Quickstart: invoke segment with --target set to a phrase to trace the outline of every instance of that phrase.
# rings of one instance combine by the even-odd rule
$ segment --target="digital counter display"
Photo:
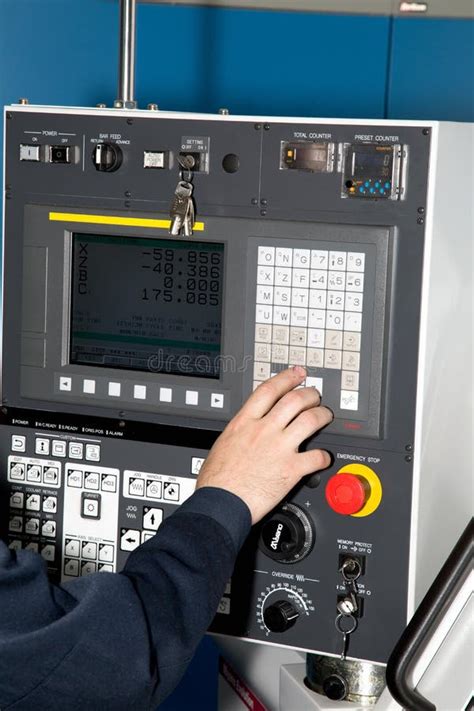
[[[199,377],[218,378],[220,373],[224,255],[224,243],[108,236],[75,233],[73,237],[71,325],[70,330],[70,362],[75,364]]]

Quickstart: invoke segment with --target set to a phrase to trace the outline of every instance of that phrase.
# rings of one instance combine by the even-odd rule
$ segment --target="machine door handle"
[[[410,678],[410,674],[419,655],[424,641],[433,633],[462,586],[469,574],[473,551],[474,519],[471,519],[433,583],[397,643],[389,659],[386,671],[387,685],[392,696],[406,711],[436,711],[436,706],[425,698],[414,688]]]

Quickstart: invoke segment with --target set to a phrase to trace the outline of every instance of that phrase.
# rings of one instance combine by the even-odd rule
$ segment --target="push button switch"
[[[100,519],[101,513],[101,499],[100,494],[95,495],[93,494],[83,492],[81,498],[81,516],[84,518],[96,519]]]

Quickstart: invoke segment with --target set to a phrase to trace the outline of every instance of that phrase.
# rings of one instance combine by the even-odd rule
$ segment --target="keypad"
[[[361,339],[363,319],[365,265],[366,254],[360,251],[259,246],[258,251],[253,388],[286,366],[296,365],[306,366],[314,382],[317,368],[321,388],[324,382],[324,370],[340,371],[340,400],[337,405],[343,410],[357,411],[359,406],[359,382]]]

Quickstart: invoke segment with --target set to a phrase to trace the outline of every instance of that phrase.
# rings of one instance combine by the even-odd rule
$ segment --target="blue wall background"
[[[224,105],[234,113],[339,117],[400,118],[474,121],[474,21],[464,20],[420,19],[329,15],[189,7],[138,5],[137,99],[141,107],[154,101],[163,109],[214,112]],[[118,0],[0,0],[0,106],[27,96],[31,103],[86,106],[104,102],[110,106],[116,96],[118,11]],[[216,708],[217,652],[213,640],[205,638],[181,685],[159,711],[212,711]]]

